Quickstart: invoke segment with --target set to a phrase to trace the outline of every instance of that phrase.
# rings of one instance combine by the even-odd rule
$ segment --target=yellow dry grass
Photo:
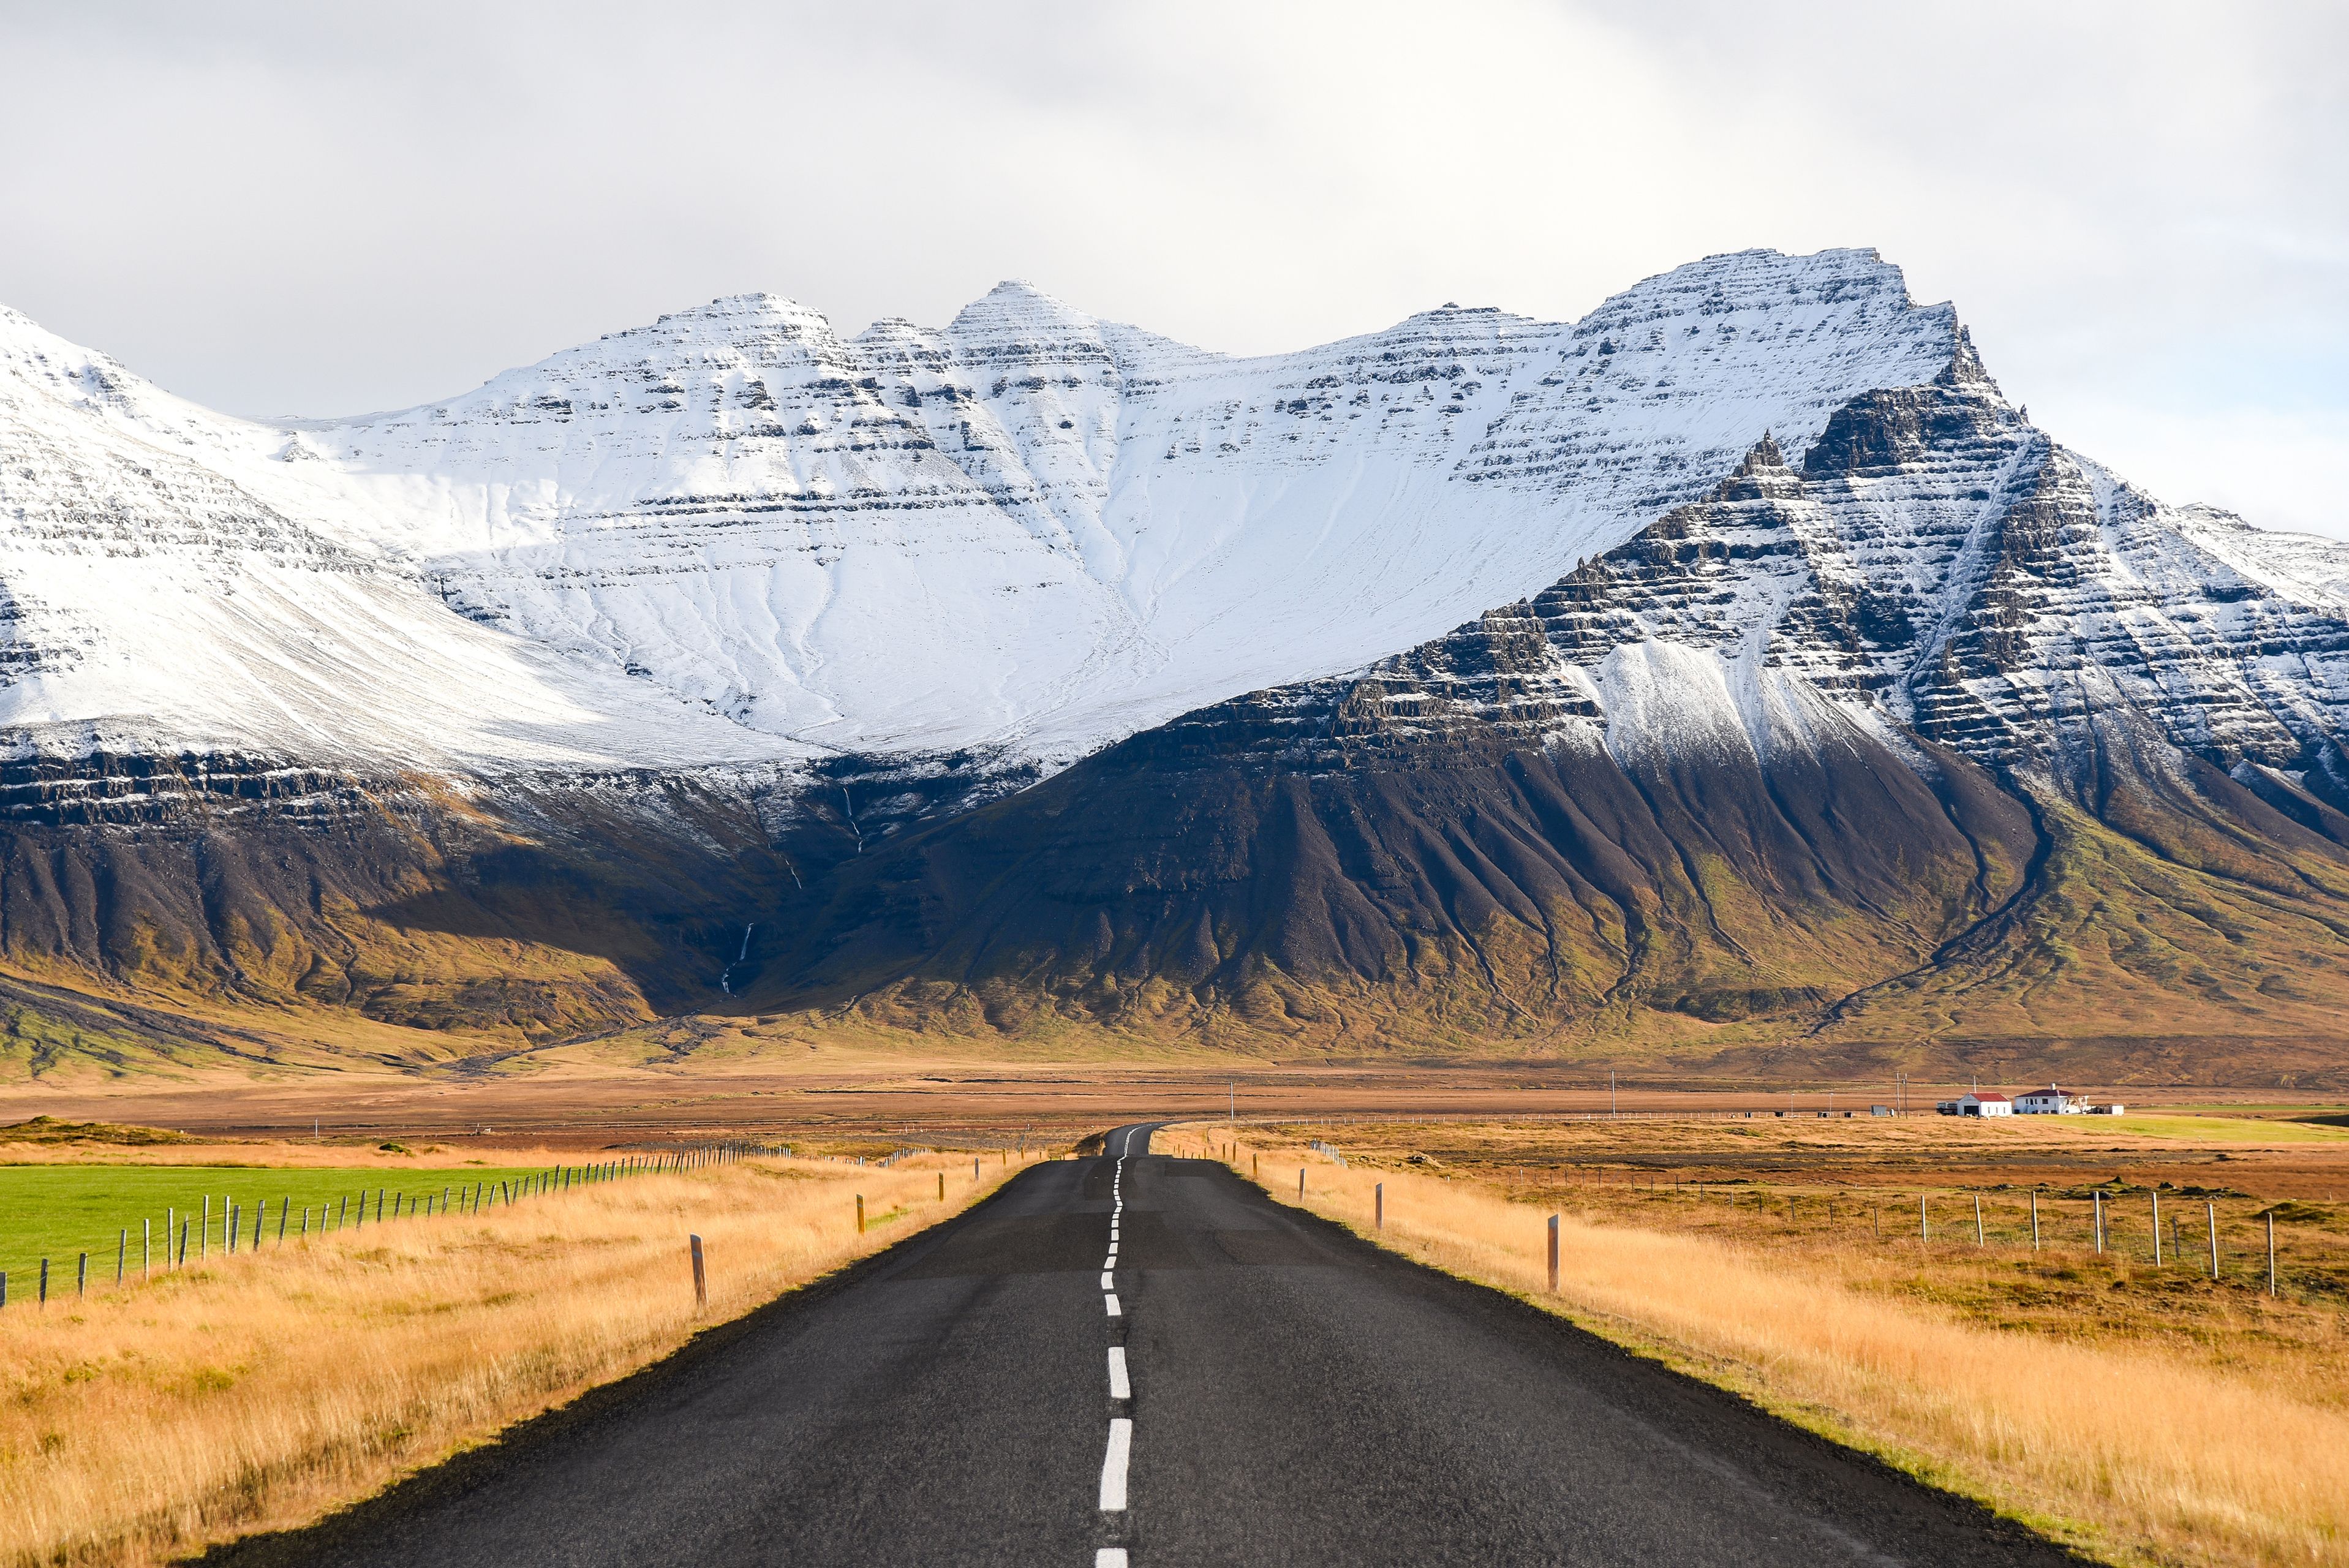
[[[227,1258],[44,1312],[12,1306],[0,1319],[0,1563],[147,1563],[245,1532],[301,1522],[672,1351],[693,1335],[953,1213],[1018,1170],[988,1154],[975,1181],[969,1157],[923,1156],[885,1168],[775,1158],[606,1182],[483,1212],[378,1224]],[[687,1235],[704,1237],[710,1303],[696,1310]],[[862,1192],[874,1224],[858,1235],[853,1198]]]
[[[1547,1293],[1546,1212],[1480,1184],[1400,1171],[1348,1170],[1307,1149],[1240,1141],[1236,1167],[1247,1174],[1260,1157],[1262,1182],[1277,1200],[1298,1203],[1297,1171],[1309,1171],[1303,1206],[1435,1267],[1510,1291],[1946,1486],[1965,1492],[2108,1560],[2131,1563],[2349,1563],[2349,1413],[2303,1400],[2274,1376],[2236,1376],[2148,1347],[2069,1343],[1960,1323],[1924,1305],[1858,1294],[1829,1254],[1792,1261],[1717,1237],[1562,1219],[1560,1292]],[[1178,1129],[1154,1146],[1167,1152],[1217,1156],[1220,1129]],[[1373,1182],[1385,1183],[1385,1227],[1372,1230]]]

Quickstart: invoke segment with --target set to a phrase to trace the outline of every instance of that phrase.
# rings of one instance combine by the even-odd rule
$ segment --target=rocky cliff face
[[[1350,675],[1271,689],[1203,708],[846,872],[771,984],[902,1023],[1082,1017],[1144,1030],[1228,1016],[1269,1035],[1376,1050],[1473,1036],[1572,1047],[1603,1032],[1712,1030],[1756,1020],[1838,1040],[1904,1034],[2193,1036],[2232,1062],[2243,1034],[2333,1039],[2349,895],[2349,824],[2340,789],[2344,610],[2329,585],[2257,566],[2232,528],[2165,509],[2047,440],[1965,359],[1928,384],[1864,392],[1834,411],[1797,463],[1766,435],[1715,485],[1543,591]]]

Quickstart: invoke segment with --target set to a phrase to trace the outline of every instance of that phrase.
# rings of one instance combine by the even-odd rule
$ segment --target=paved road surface
[[[709,1336],[677,1358],[310,1531],[259,1540],[215,1556],[241,1564],[332,1563],[388,1568],[687,1564],[1000,1564],[1153,1568],[1178,1564],[2042,1564],[2073,1561],[2033,1537],[1497,1295],[1413,1266],[1268,1198],[1218,1165],[1147,1155],[1148,1127],[1112,1132],[1104,1157],[1036,1167],[990,1202],[823,1286]]]

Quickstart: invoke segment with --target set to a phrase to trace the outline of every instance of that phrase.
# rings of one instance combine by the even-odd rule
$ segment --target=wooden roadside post
[[[78,1254],[77,1279],[77,1298],[86,1295],[88,1256],[88,1252],[83,1252]]]
[[[1557,1293],[1559,1284],[1559,1215],[1553,1213],[1547,1221],[1547,1291],[1554,1295]]]
[[[151,1278],[151,1219],[142,1219],[142,1278]]]
[[[937,1195],[938,1201],[943,1202],[946,1196],[946,1184],[944,1173],[941,1170],[937,1176]]]
[[[1927,1210],[1927,1202],[1926,1195],[1920,1191],[1920,1242],[1930,1243],[1930,1224]]]
[[[120,1230],[119,1237],[117,1283],[119,1286],[123,1283],[127,1271],[127,1226]]]
[[[1306,1191],[1306,1168],[1300,1168],[1299,1180],[1298,1193],[1299,1203],[1303,1202]]]
[[[865,1233],[866,1224],[864,1197],[860,1193],[855,1195],[856,1233],[861,1235]]]
[[[706,1308],[708,1299],[703,1241],[699,1234],[690,1234],[689,1241],[691,1265],[698,1308]]]
[[[1383,1230],[1383,1182],[1374,1184],[1374,1228]]]
[[[49,1272],[48,1260],[44,1256],[40,1261],[37,1305],[45,1310],[48,1292],[48,1277]]]

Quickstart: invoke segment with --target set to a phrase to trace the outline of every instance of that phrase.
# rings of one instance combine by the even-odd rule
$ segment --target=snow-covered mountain
[[[1088,317],[1027,286],[1007,283],[936,332],[889,320],[844,340],[817,314],[769,295],[727,298],[505,373],[471,394],[393,414],[278,428],[208,414],[12,315],[0,316],[0,583],[10,596],[0,728],[45,751],[149,747],[483,770],[792,761],[829,752],[890,755],[965,749],[1051,767],[1208,701],[1355,667],[1537,588],[1710,487],[1764,428],[1796,461],[1835,408],[1865,389],[1920,384],[1973,357],[1951,308],[1910,303],[1899,271],[1868,252],[1719,256],[1647,281],[1569,326],[1445,305],[1379,334],[1287,356],[1229,359]]]
[[[858,1010],[882,1026],[1011,1028],[1035,1017],[1180,1033],[1206,1021],[1360,1047],[1737,1027],[2045,1033],[2333,1039],[2349,991],[2349,549],[2157,500],[2034,428],[1990,377],[1949,305],[1920,306],[1872,252],[1717,256],[1640,284],[1570,325],[1444,305],[1365,338],[1247,360],[1187,348],[1006,284],[936,331],[886,320],[850,340],[788,301],[737,296],[565,351],[461,397],[364,418],[266,425],[212,415],[0,311],[0,1000],[28,975],[184,1001],[352,1008],[389,1023],[541,1040],[701,1007]]]

